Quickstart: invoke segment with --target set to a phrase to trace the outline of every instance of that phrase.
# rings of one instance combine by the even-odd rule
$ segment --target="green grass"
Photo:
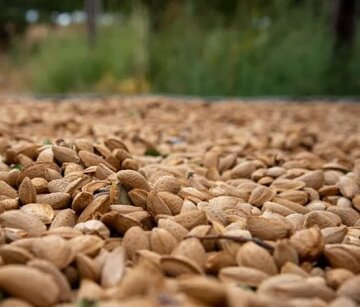
[[[31,72],[32,88],[34,92],[122,92],[129,93],[147,91],[176,94],[215,96],[226,95],[237,96],[290,95],[360,95],[360,56],[360,39],[358,38],[348,64],[335,61],[332,55],[331,35],[326,14],[316,15],[308,6],[277,10],[272,12],[270,26],[261,28],[252,26],[254,18],[265,17],[255,10],[246,16],[241,11],[239,17],[231,24],[216,22],[200,22],[194,14],[186,11],[179,17],[156,32],[149,27],[150,21],[146,12],[138,9],[130,16],[114,26],[100,29],[97,45],[94,49],[89,49],[86,43],[84,33],[77,31],[58,37],[48,38],[30,55],[26,61]]]

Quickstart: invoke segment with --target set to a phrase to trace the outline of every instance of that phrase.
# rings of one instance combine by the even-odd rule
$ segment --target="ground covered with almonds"
[[[278,306],[351,307],[360,305],[360,103],[244,103],[232,101],[209,103],[200,100],[184,101],[159,97],[84,99],[74,99],[61,102],[10,97],[0,100],[0,306],[112,306],[222,306],[237,307]]]

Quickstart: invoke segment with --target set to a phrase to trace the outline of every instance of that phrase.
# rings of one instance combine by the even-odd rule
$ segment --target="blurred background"
[[[0,0],[0,93],[78,93],[129,94],[147,93],[213,96],[267,96],[276,95],[295,96],[318,95],[360,95],[360,5],[359,0],[177,0],[170,1],[152,0],[87,0],[83,1],[65,0]]]

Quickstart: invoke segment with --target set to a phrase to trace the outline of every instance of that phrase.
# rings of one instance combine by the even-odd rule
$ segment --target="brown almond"
[[[350,271],[346,269],[340,268],[333,268],[326,271],[325,276],[326,282],[328,286],[334,289],[338,289],[345,281],[356,275]]]
[[[45,225],[39,220],[36,216],[27,214],[19,210],[10,210],[0,214],[0,226],[5,227],[21,229],[33,236],[37,236],[43,233],[46,229]]]
[[[304,227],[309,228],[314,226],[318,226],[319,228],[334,227],[341,225],[341,218],[335,214],[332,213],[327,211],[319,211],[315,210],[317,211],[312,211],[306,214],[305,213]]]
[[[267,250],[263,248],[252,242],[247,242],[239,248],[236,256],[236,260],[239,266],[251,267],[262,271],[270,275],[277,274],[278,271],[274,260]]]
[[[17,191],[11,186],[9,184],[2,180],[0,180],[0,187],[1,195],[4,195],[8,197],[9,198],[13,198],[13,199],[17,197],[18,195]]]
[[[338,186],[342,195],[348,198],[352,199],[355,195],[360,194],[360,188],[355,179],[344,176],[342,176],[339,181],[338,184]]]
[[[324,176],[323,171],[319,170],[315,170],[317,171],[311,171],[301,176],[296,178],[296,180],[304,182],[306,185],[306,186],[314,189],[317,190],[324,185]]]
[[[98,236],[92,235],[80,235],[82,236],[77,236],[69,240],[68,243],[71,247],[74,253],[75,254],[79,253],[83,253],[90,256],[96,255],[100,249],[104,246],[105,242],[100,238]]]
[[[325,246],[324,253],[325,257],[332,267],[337,268],[343,268],[348,270],[356,274],[360,273],[360,262],[359,258],[360,252],[360,247],[346,244],[328,244]]]
[[[294,230],[291,224],[285,220],[265,218],[260,216],[249,216],[246,221],[247,228],[253,236],[265,240],[275,240],[284,238],[289,236]]]
[[[142,176],[139,172],[132,170],[122,170],[117,173],[117,176],[121,184],[125,186],[126,188],[130,190],[134,188],[137,188],[142,189],[146,191],[150,191],[150,187],[147,181],[144,176]]]
[[[64,209],[68,207],[71,201],[71,197],[68,193],[58,192],[54,192],[56,193],[42,194],[38,194],[36,200],[37,203],[45,204],[49,204],[53,209]]]
[[[150,250],[150,239],[147,235],[144,230],[139,227],[135,226],[136,227],[131,227],[125,234],[123,240],[123,245],[130,259],[134,259],[135,255],[138,250]]]
[[[8,265],[0,268],[0,287],[11,295],[25,300],[37,306],[48,306],[53,305],[58,301],[59,293],[59,287],[51,276],[51,275],[44,273],[34,268],[21,265]]]
[[[158,223],[158,227],[161,228],[165,229],[169,232],[176,238],[178,242],[182,241],[187,234],[189,233],[187,229],[180,224],[170,219],[159,219]]]
[[[48,192],[48,183],[46,179],[44,178],[32,178],[31,181],[35,189],[37,195],[38,194],[43,194]]]
[[[192,238],[181,241],[172,252],[172,255],[179,256],[183,256],[187,258],[191,259],[195,262],[201,267],[203,267],[205,262],[206,256],[206,252],[203,246],[199,240],[195,238]]]
[[[113,250],[107,255],[101,274],[101,285],[104,287],[110,287],[118,285],[121,281],[123,277],[125,272],[125,268],[126,254],[125,250],[121,245]]]
[[[333,207],[329,207],[327,211],[331,212],[340,217],[342,223],[348,226],[354,226],[356,223],[360,218],[360,213],[354,209],[350,208],[341,208],[337,206],[331,206]]]
[[[35,163],[29,165],[22,169],[22,170],[17,179],[17,184],[20,185],[22,181],[25,177],[29,177],[31,179],[38,177],[45,178],[45,174],[47,169],[55,170],[58,174],[60,171],[60,169],[55,163],[51,162],[33,162]]]
[[[82,253],[78,253],[75,258],[76,266],[79,273],[81,279],[87,279],[91,280],[96,281],[99,279],[100,273],[99,269],[94,260],[86,255]]]
[[[20,210],[29,214],[31,214],[37,217],[42,223],[46,224],[50,224],[54,218],[55,214],[53,209],[50,205],[46,204],[32,203],[28,203],[20,208]]]
[[[219,279],[223,282],[234,282],[252,287],[256,287],[260,285],[264,281],[271,276],[261,270],[249,267],[242,267],[234,266],[232,267],[226,267],[221,269],[219,273]]]
[[[88,192],[79,192],[74,198],[71,207],[75,212],[79,214],[80,213],[93,201],[93,194],[92,194]]]
[[[170,254],[177,244],[177,242],[174,236],[170,234],[167,230],[160,228],[153,228],[151,232],[150,238],[151,250],[156,252],[162,255],[169,254]]]
[[[200,267],[196,265],[196,263],[189,259],[184,257],[178,256],[162,256],[161,259],[161,267],[168,276],[171,276],[176,277],[182,275],[197,274],[201,274],[203,273]]]
[[[59,298],[60,302],[66,302],[70,301],[72,297],[71,293],[71,289],[69,284],[62,272],[58,269],[55,265],[48,261],[40,259],[33,259],[28,262],[28,266],[38,269],[38,270],[48,274],[51,275],[57,285],[59,289]]]
[[[104,214],[109,211],[110,207],[110,197],[107,195],[102,195],[97,198],[93,200],[90,204],[86,205],[88,206],[83,210],[78,219],[78,223],[88,221],[86,220],[92,219],[94,215],[98,213],[103,214]]]
[[[32,250],[37,257],[43,259],[50,261],[60,269],[67,267],[74,258],[74,254],[71,247],[68,242],[62,238],[58,236],[53,235],[49,235],[41,238],[37,238],[32,245]]]
[[[157,180],[154,185],[154,190],[157,192],[166,191],[171,193],[175,193],[175,194],[179,192],[182,186],[182,182],[179,181],[179,180],[172,176],[163,176],[158,179]]]
[[[2,245],[0,248],[0,255],[4,264],[25,264],[34,257],[29,251],[24,248],[12,245]]]
[[[275,191],[271,190],[271,189],[261,185],[258,185],[251,193],[248,202],[251,204],[255,206],[260,207],[266,202],[271,200],[274,196],[275,195]]]
[[[179,290],[189,296],[207,305],[215,305],[222,304],[225,300],[226,296],[225,289],[224,285],[214,278],[202,276],[193,276],[182,279],[180,279],[178,283]]]
[[[352,299],[353,300],[358,304],[360,304],[360,277],[359,275],[350,278],[343,283],[340,287],[337,292],[337,294],[341,296],[345,296]]]
[[[177,215],[173,218],[175,222],[179,223],[181,225],[187,229],[190,230],[196,226],[201,225],[207,225],[208,223],[205,212],[202,210],[193,210],[195,211],[191,211]]]
[[[68,227],[74,227],[76,223],[76,217],[77,219],[75,212],[71,209],[64,209],[57,213],[50,226],[50,229],[55,229],[55,228],[67,226]]]
[[[148,191],[141,189],[135,188],[128,192],[128,195],[134,205],[146,209],[147,205],[147,203]]]
[[[78,163],[80,162],[80,159],[77,154],[76,151],[64,146],[59,146],[53,145],[52,148],[53,153],[56,160],[61,163],[67,162]]]
[[[304,229],[296,232],[292,235],[290,239],[290,243],[296,250],[300,258],[312,260],[316,259],[320,256],[324,249],[325,241],[323,236],[318,228],[310,228],[308,229]]]
[[[325,244],[332,244],[341,243],[346,235],[348,230],[346,226],[340,226],[338,227],[330,227],[322,228],[321,231],[322,235],[323,235],[325,240]]]

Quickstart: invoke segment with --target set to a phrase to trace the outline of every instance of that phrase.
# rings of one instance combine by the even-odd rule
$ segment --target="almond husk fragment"
[[[74,197],[71,207],[76,213],[80,214],[93,200],[93,194],[92,194],[88,192],[82,192],[84,191],[80,192]]]
[[[115,211],[111,211],[101,216],[101,221],[111,230],[123,235],[124,234],[133,226],[137,226],[141,227],[142,226],[140,222],[136,219],[132,217],[127,214],[120,214],[119,212]]]
[[[102,195],[95,199],[89,204],[87,206],[82,212],[79,217],[77,222],[79,223],[84,222],[93,218],[95,214],[100,213],[100,214],[104,214],[109,211],[110,207],[110,199],[109,195]]]

